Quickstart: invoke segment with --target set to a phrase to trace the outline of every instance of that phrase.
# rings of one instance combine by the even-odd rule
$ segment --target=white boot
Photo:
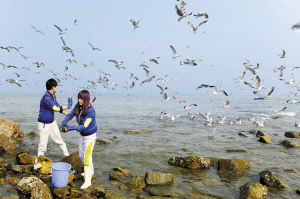
[[[94,174],[94,166],[90,166],[92,167],[92,177]],[[80,175],[84,177],[84,173],[80,173],[82,174]]]
[[[91,187],[92,172],[92,166],[84,166],[84,177],[85,181],[84,184],[79,188],[81,189],[85,189],[89,187],[90,185]]]

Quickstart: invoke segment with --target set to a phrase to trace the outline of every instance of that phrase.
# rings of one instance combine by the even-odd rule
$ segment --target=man
[[[38,126],[39,134],[40,138],[38,148],[38,156],[42,155],[46,152],[47,148],[47,146],[49,135],[55,143],[58,144],[63,153],[64,156],[69,156],[69,154],[66,145],[61,136],[59,129],[55,120],[54,119],[54,112],[59,112],[65,115],[67,115],[65,109],[70,109],[72,106],[72,98],[68,98],[68,106],[60,106],[57,101],[56,98],[55,94],[57,89],[57,81],[54,79],[49,79],[46,83],[46,88],[47,90],[41,99],[40,104],[40,108],[38,120]]]

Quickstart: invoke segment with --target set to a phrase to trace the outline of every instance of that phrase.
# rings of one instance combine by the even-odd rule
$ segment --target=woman
[[[94,174],[94,169],[92,159],[92,153],[96,138],[97,127],[95,117],[95,110],[90,103],[90,95],[87,90],[83,90],[78,93],[78,102],[73,109],[70,114],[67,115],[59,128],[66,132],[68,131],[77,130],[80,134],[78,145],[79,145],[79,155],[80,159],[84,162],[84,179],[85,181],[81,188],[82,189],[88,188],[91,184],[92,175]],[[68,123],[75,115],[78,125],[68,125]]]

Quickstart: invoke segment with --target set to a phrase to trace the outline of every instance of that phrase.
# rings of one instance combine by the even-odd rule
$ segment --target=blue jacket
[[[72,110],[65,118],[63,122],[65,124],[66,124],[75,116],[76,116],[76,120],[79,125],[80,129],[84,129],[80,131],[80,133],[82,136],[86,136],[91,135],[97,132],[96,115],[94,107],[91,104],[88,108],[87,113],[85,117],[81,116],[81,114],[77,115],[76,115],[75,111],[78,104],[76,104],[74,108]]]
[[[56,96],[51,94],[49,91],[46,91],[44,95],[41,99],[40,104],[40,109],[39,114],[38,121],[47,124],[52,123],[54,120],[54,111],[58,112],[62,112],[62,108],[58,103],[56,99]]]

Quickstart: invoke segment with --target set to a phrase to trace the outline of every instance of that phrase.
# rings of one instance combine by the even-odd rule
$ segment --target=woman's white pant
[[[79,151],[79,156],[82,161],[83,161],[85,166],[93,166],[92,158],[92,154],[96,139],[96,133],[93,134],[88,136],[81,136],[81,134],[78,141]]]
[[[39,122],[38,123],[39,136],[40,138],[38,148],[38,156],[42,155],[46,152],[47,148],[47,146],[49,135],[53,141],[57,144],[58,144],[61,149],[63,152],[64,156],[69,156],[69,154],[66,145],[61,136],[59,129],[55,120],[52,123],[48,124],[46,124]]]

